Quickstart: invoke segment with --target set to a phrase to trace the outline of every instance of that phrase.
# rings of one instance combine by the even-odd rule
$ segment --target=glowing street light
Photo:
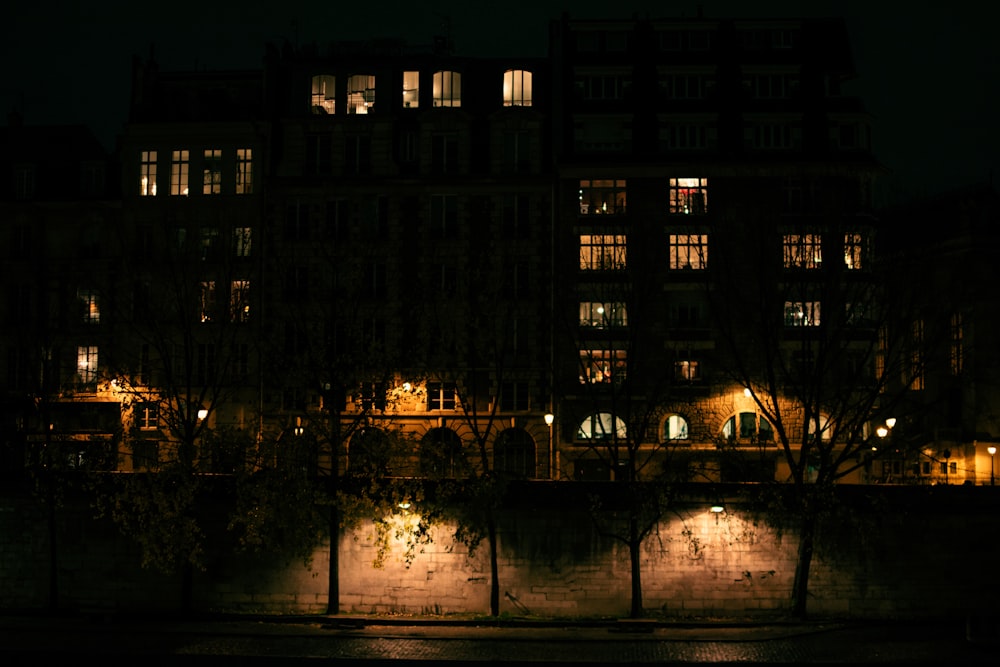
[[[548,476],[550,480],[553,479],[554,469],[554,463],[553,458],[554,454],[553,449],[553,424],[555,417],[553,413],[546,413],[544,416],[544,420],[548,428],[548,446],[549,454],[548,458],[549,472]]]
[[[996,446],[991,445],[986,448],[991,458],[990,461],[991,461],[990,484],[992,487],[994,484],[994,456],[997,450]]]

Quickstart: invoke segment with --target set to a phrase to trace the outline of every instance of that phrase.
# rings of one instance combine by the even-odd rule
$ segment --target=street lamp
[[[991,458],[990,486],[994,486],[994,456],[997,450],[996,446],[991,445],[986,448]]]
[[[548,477],[552,481],[554,470],[554,463],[553,458],[554,454],[553,449],[553,430],[554,414],[550,413],[546,413],[544,416],[544,420],[548,428],[548,446],[549,454],[548,459],[549,473]]]

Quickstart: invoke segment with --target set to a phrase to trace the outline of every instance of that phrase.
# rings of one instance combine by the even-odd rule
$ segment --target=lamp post
[[[990,456],[991,465],[990,476],[990,485],[993,486],[994,484],[994,456],[997,450],[996,446],[991,445],[986,448]]]
[[[553,458],[554,454],[553,447],[553,430],[554,414],[550,413],[546,413],[544,416],[544,420],[548,428],[548,450],[549,454],[548,459],[549,474],[548,476],[551,481],[553,479],[554,469],[554,462]]]

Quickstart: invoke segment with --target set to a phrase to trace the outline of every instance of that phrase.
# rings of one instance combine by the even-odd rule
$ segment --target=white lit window
[[[432,86],[433,98],[433,106],[438,107],[461,107],[461,73],[450,71],[438,71],[433,74]]]
[[[205,149],[203,156],[203,194],[221,194],[221,180],[222,170],[221,166],[222,152],[220,149]]]
[[[504,73],[503,80],[503,106],[532,106],[532,72],[523,70],[508,70]]]
[[[601,179],[599,180],[579,180],[579,196],[580,214],[585,215],[608,214],[624,214],[626,209],[626,179]]]
[[[669,178],[669,214],[702,214],[707,213],[707,178]]]
[[[701,270],[707,268],[708,241],[708,234],[670,234],[669,239],[669,268],[673,270]]]
[[[580,365],[581,369],[580,380],[581,384],[620,384],[625,378],[627,360],[625,350],[617,349],[585,349],[580,351]]]
[[[347,81],[347,114],[367,114],[374,104],[375,100],[375,77],[372,75],[351,75]]]
[[[580,235],[580,269],[585,270],[620,270],[626,268],[626,235],[598,234],[591,235]]]
[[[312,79],[311,107],[314,114],[329,114],[331,115],[335,113],[335,77],[332,75],[314,75]]]
[[[820,326],[820,301],[786,301],[784,311],[785,326],[800,327]]]
[[[185,150],[176,150],[172,152],[171,171],[171,195],[180,195],[185,196],[189,194],[189,172],[190,164],[189,151]]]
[[[419,71],[403,71],[403,108],[418,108],[419,102]]]
[[[625,304],[620,302],[580,302],[580,326],[597,328],[620,327],[627,326],[627,316]]]
[[[96,383],[98,366],[98,346],[79,346],[77,364],[78,374],[80,381],[83,385],[92,385]]]
[[[821,234],[784,234],[783,239],[783,264],[785,268],[804,269],[820,269],[822,264],[822,251]]]
[[[689,438],[688,423],[682,416],[674,414],[667,417],[663,425],[663,441],[686,440]]]
[[[252,167],[252,149],[247,148],[236,150],[236,194],[251,194],[253,190]]]
[[[603,412],[593,414],[586,418],[578,427],[577,439],[581,440],[604,439],[625,439],[627,435],[627,427],[624,420],[610,413]]]
[[[140,161],[140,196],[155,196],[157,185],[157,151],[142,151]]]
[[[100,323],[100,312],[98,298],[98,294],[96,290],[86,289],[80,289],[78,292],[78,298],[81,302],[83,307],[83,318],[86,323],[95,324]]]

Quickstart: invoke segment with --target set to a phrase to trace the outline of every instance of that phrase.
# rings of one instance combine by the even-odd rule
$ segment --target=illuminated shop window
[[[504,73],[503,80],[503,106],[532,106],[532,72],[523,70],[508,70]]]
[[[579,180],[579,202],[581,215],[614,214],[624,214],[626,209],[626,179],[601,179],[597,180]]]
[[[314,114],[327,114],[331,115],[335,113],[335,100],[336,96],[335,87],[335,77],[332,75],[314,75],[312,79],[311,107]]]
[[[689,437],[689,433],[687,420],[682,416],[674,414],[669,416],[664,420],[662,434],[662,439],[666,441],[687,440]]]
[[[222,158],[222,151],[219,149],[205,149],[203,156],[203,194],[221,194]]]
[[[140,159],[140,196],[155,196],[157,188],[157,151],[142,151]]]
[[[812,327],[820,325],[820,301],[786,301],[784,308],[784,321],[786,326],[795,327]]]
[[[91,386],[96,384],[98,367],[98,346],[79,346],[77,353],[77,368],[78,376],[82,385]]]
[[[822,264],[822,251],[821,234],[784,234],[783,239],[783,263],[785,268],[800,269],[820,269]]]
[[[432,84],[433,102],[433,106],[438,107],[461,107],[461,73],[450,71],[438,71],[433,74]]]
[[[347,114],[367,114],[373,108],[375,100],[375,77],[372,75],[351,75],[347,81]]]
[[[402,92],[403,98],[403,108],[418,108],[419,104],[419,71],[403,71],[403,88]]]
[[[619,349],[612,349],[597,348],[580,350],[580,384],[619,384],[624,381],[627,368],[627,355],[625,350]]]
[[[78,300],[82,303],[83,311],[83,321],[90,324],[100,324],[100,312],[98,294],[97,290],[87,289],[80,289],[78,292]]]
[[[236,194],[250,194],[253,192],[252,163],[252,149],[247,148],[236,150]]]
[[[189,178],[190,162],[189,151],[185,150],[176,150],[172,152],[171,169],[171,195],[176,195],[187,196],[189,193]]]
[[[620,270],[626,268],[626,234],[584,234],[580,237],[580,269],[585,270]]]
[[[673,270],[701,270],[707,268],[708,234],[670,234],[669,239],[669,268]]]
[[[707,213],[707,198],[708,178],[669,178],[669,214],[691,214],[695,215]]]
[[[627,435],[627,427],[623,419],[607,412],[592,414],[579,424],[577,435],[577,440],[588,440],[625,439]]]
[[[619,302],[580,302],[580,326],[595,328],[622,327],[627,325],[626,304]]]

